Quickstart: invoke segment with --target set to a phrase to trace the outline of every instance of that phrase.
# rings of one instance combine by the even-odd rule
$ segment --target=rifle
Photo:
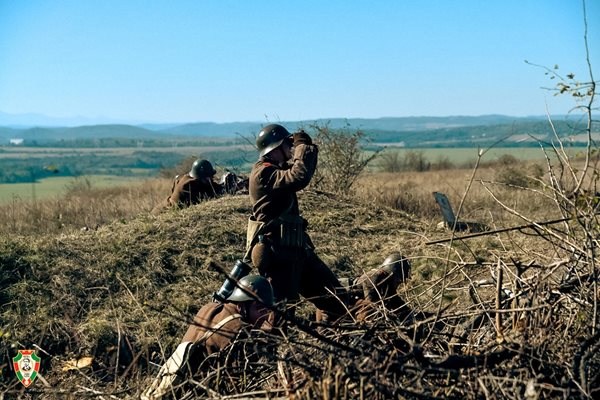
[[[479,232],[461,236],[455,236],[448,238],[431,241],[424,243],[427,245],[442,243],[447,242],[454,240],[460,240],[489,235],[505,232],[517,230],[521,230],[529,228],[534,228],[542,226],[555,224],[577,218],[578,217],[568,217],[554,220],[539,222],[535,222],[530,224],[488,231],[483,232]]]

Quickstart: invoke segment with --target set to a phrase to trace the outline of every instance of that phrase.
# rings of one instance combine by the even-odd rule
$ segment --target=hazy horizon
[[[223,122],[209,121],[181,121],[177,122],[171,121],[122,120],[114,120],[106,117],[66,116],[59,116],[59,117],[36,113],[30,113],[16,114],[6,113],[0,110],[0,126],[15,127],[22,127],[24,128],[38,126],[43,127],[74,127],[90,125],[173,125],[198,124],[215,124],[219,125],[232,124],[265,124],[271,122],[275,123],[279,122],[283,123],[288,122],[306,122],[324,120],[373,120],[398,119],[409,119],[413,118],[430,119],[469,118],[502,117],[520,119],[536,119],[547,118],[543,115],[533,115],[519,116],[500,114],[496,113],[479,115],[436,115],[385,116],[372,118],[358,117],[345,117],[341,116],[333,117],[327,117],[309,118],[302,120],[270,121],[261,120],[227,121]],[[554,115],[553,118],[563,118],[565,115]]]

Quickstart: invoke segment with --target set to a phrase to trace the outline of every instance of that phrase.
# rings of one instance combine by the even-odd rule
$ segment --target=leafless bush
[[[534,188],[542,186],[542,180],[545,172],[542,166],[537,163],[526,162],[517,160],[514,156],[506,155],[501,157],[495,162],[492,165],[496,172],[494,177],[495,181],[508,185],[509,187],[522,188]]]
[[[422,172],[432,170],[447,170],[456,168],[455,164],[451,162],[447,156],[438,156],[432,163],[426,156],[424,151],[414,150],[408,150],[402,155],[397,151],[392,150],[390,151],[383,151],[378,158],[378,166],[381,171],[389,173],[412,171]]]
[[[315,131],[314,140],[319,147],[319,164],[312,183],[313,187],[334,193],[348,194],[356,180],[365,169],[368,163],[377,157],[379,151],[367,156],[362,149],[365,139],[365,134],[360,130],[353,130],[348,126],[341,129],[332,129],[327,125],[314,124],[310,128]]]
[[[458,167],[453,163],[450,160],[447,156],[440,155],[431,163],[430,168],[433,170],[447,170],[451,169],[456,168]]]
[[[404,157],[404,162],[405,170],[413,170],[419,172],[421,172],[429,170],[431,165],[425,156],[425,153],[422,151],[407,151]]]
[[[600,232],[598,217],[598,170],[591,157],[597,150],[592,138],[594,100],[596,87],[590,66],[590,82],[566,82],[557,74],[556,69],[546,71],[554,78],[558,78],[557,94],[571,94],[579,101],[573,112],[581,112],[582,127],[572,130],[585,132],[588,142],[583,162],[577,162],[565,149],[568,135],[554,130],[554,140],[550,147],[545,147],[546,153],[552,153],[554,157],[547,156],[547,181],[539,181],[540,190],[530,190],[527,182],[512,182],[515,190],[527,190],[534,195],[533,199],[551,200],[552,206],[547,212],[554,217],[555,223],[544,224],[498,197],[496,183],[482,182],[483,186],[500,207],[517,217],[529,227],[524,233],[532,234],[532,240],[525,245],[511,236],[502,240],[503,252],[510,251],[512,263],[508,263],[505,257],[499,256],[495,268],[490,269],[495,296],[474,295],[474,302],[482,308],[493,306],[497,309],[506,308],[508,313],[490,313],[487,318],[495,325],[495,336],[501,340],[533,348],[542,364],[520,378],[522,387],[528,392],[528,381],[536,381],[532,375],[539,368],[551,381],[557,394],[566,395],[561,380],[567,375],[582,398],[592,398],[598,395],[600,388],[598,373],[600,367],[598,323],[600,322],[598,306],[599,293],[598,288],[598,239]],[[567,80],[573,81],[573,74],[568,74]],[[478,292],[473,281],[473,294]],[[537,390],[532,390],[532,395],[538,395]],[[560,364],[570,367],[556,368]],[[553,127],[552,118],[548,122]]]
[[[404,165],[401,155],[398,151],[385,151],[380,155],[378,165],[382,172],[394,173],[398,172],[403,171]]]

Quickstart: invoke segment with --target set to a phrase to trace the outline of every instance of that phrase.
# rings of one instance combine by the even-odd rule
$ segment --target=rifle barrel
[[[447,242],[454,240],[470,239],[471,238],[489,235],[511,231],[515,230],[519,230],[541,226],[549,225],[565,221],[576,218],[574,217],[567,217],[563,218],[554,220],[539,222],[535,222],[530,224],[513,227],[499,229],[490,231],[480,232],[465,235],[461,236],[453,236],[449,238],[442,239],[431,241],[424,243],[427,245],[442,243]]]

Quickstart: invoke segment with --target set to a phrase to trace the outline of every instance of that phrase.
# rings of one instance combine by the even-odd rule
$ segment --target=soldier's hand
[[[293,136],[293,140],[294,146],[301,144],[311,145],[312,144],[312,140],[310,136],[303,130],[294,133]]]

